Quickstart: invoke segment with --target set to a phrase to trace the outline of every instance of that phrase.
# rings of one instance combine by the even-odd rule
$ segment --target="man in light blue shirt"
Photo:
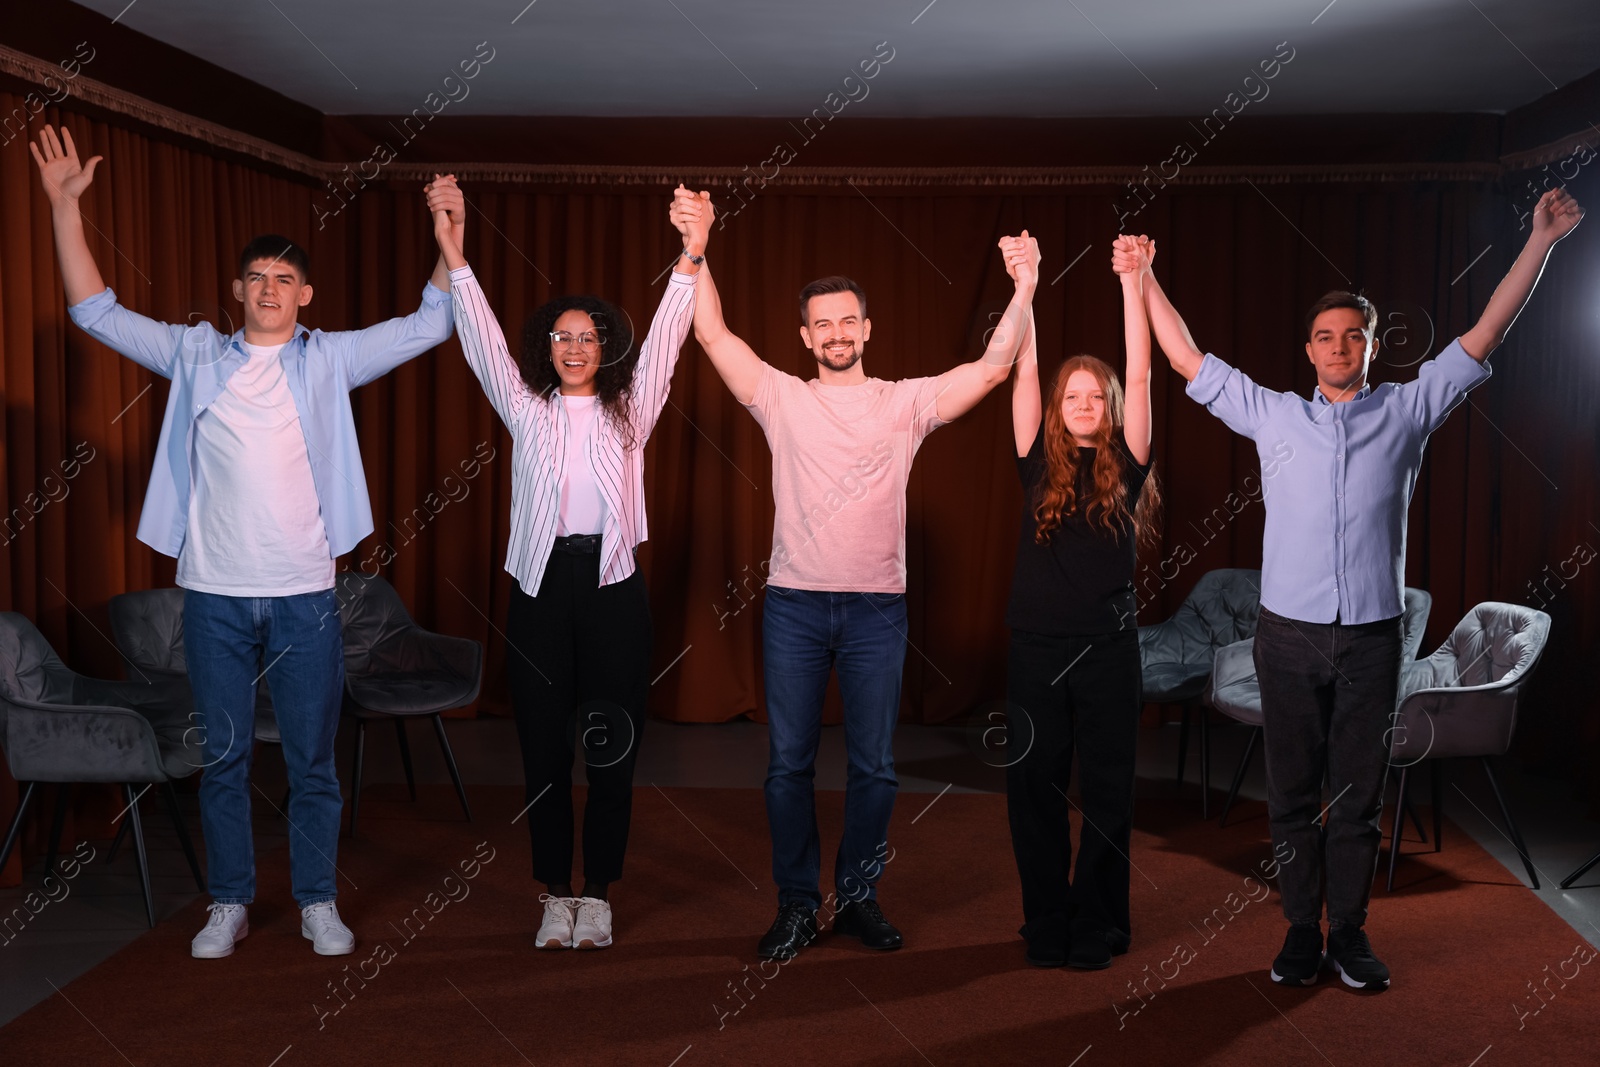
[[[188,326],[160,323],[122,307],[104,282],[87,242],[79,203],[102,157],[80,164],[70,133],[46,127],[32,149],[48,199],[70,317],[86,333],[172,382],[138,532],[139,540],[178,560],[177,583],[184,588],[184,648],[206,759],[200,791],[210,894],[210,918],[190,947],[195,958],[223,958],[249,931],[245,912],[255,893],[249,774],[257,683],[264,677],[271,691],[290,780],[290,855],[294,897],[301,910],[301,933],[321,955],[353,952],[355,938],[336,912],[335,864],[342,799],[332,756],[343,691],[343,651],[334,586],[335,561],[374,529],[348,392],[446,340],[453,328],[448,273],[441,258],[416,312],[360,331],[328,333],[299,325],[296,313],[312,299],[306,253],[285,237],[258,237],[244,249],[232,288],[243,309],[244,328],[229,336],[209,324]],[[464,220],[451,215],[458,242]]]
[[[1326,961],[1355,989],[1387,989],[1390,971],[1373,953],[1363,928],[1381,839],[1379,817],[1389,756],[1387,731],[1398,691],[1406,516],[1428,437],[1473,387],[1490,377],[1486,361],[1530,297],[1552,246],[1576,226],[1583,212],[1565,191],[1550,191],[1535,208],[1533,233],[1475,326],[1422,367],[1416,381],[1368,385],[1368,366],[1377,349],[1375,307],[1363,297],[1338,291],[1327,294],[1308,311],[1306,352],[1319,381],[1310,399],[1265,389],[1214,355],[1202,354],[1149,270],[1153,249],[1144,238],[1120,238],[1114,255],[1119,270],[1142,270],[1153,331],[1174,369],[1189,381],[1187,392],[1235,431],[1254,440],[1264,464],[1271,460],[1278,472],[1264,484],[1265,525],[1260,620],[1254,644],[1263,707],[1269,814],[1288,935],[1270,975],[1279,984],[1311,986]],[[1325,957],[1321,929],[1325,878],[1329,927]],[[1324,809],[1324,777],[1331,789]],[[1326,809],[1325,832],[1317,824]]]

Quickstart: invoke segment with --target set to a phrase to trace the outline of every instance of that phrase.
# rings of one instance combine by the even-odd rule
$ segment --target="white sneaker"
[[[313,941],[315,952],[320,955],[340,955],[352,953],[356,944],[353,933],[340,919],[334,901],[307,906],[302,909],[302,937]]]
[[[540,894],[539,901],[544,904],[544,917],[536,936],[537,947],[543,949],[573,948],[574,908],[578,901],[574,898],[553,896],[549,894]]]
[[[598,949],[612,945],[612,912],[607,901],[595,898],[577,898],[577,905],[572,934],[573,947],[579,949]]]
[[[210,914],[206,925],[191,941],[191,956],[204,959],[222,958],[233,954],[235,943],[248,935],[247,910],[246,905],[213,903],[206,908]]]

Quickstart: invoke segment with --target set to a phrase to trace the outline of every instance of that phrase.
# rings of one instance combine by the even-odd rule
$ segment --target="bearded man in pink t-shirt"
[[[887,830],[898,785],[892,751],[906,641],[905,570],[906,484],[914,455],[926,434],[966,413],[1007,376],[1029,328],[1039,260],[1038,244],[1025,232],[998,242],[1015,292],[982,357],[934,376],[889,382],[866,376],[861,359],[871,332],[864,291],[847,277],[829,277],[812,282],[800,292],[800,337],[817,361],[818,377],[806,381],[773,368],[727,329],[709,266],[699,272],[694,325],[698,341],[737,400],[749,409],[765,431],[773,455],[774,533],[763,618],[763,659],[771,744],[765,793],[779,901],[778,916],[758,945],[761,958],[793,958],[818,932],[820,852],[812,785],[824,694],[830,671],[837,668],[843,701],[848,765],[843,833],[835,860],[834,929],[881,950],[901,948],[903,935],[881,914],[875,887],[889,852]]]

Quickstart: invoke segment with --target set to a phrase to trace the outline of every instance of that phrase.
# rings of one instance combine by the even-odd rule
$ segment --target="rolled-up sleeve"
[[[1480,362],[1468,355],[1457,338],[1437,356],[1422,365],[1416,379],[1399,387],[1404,402],[1427,434],[1431,434],[1448,416],[1470,390],[1489,378],[1492,372],[1486,362]]]
[[[152,371],[170,379],[178,353],[182,350],[186,329],[215,332],[207,323],[191,327],[162,323],[127,309],[118,303],[113,289],[106,289],[68,308],[69,318],[82,330],[109,347]],[[206,336],[196,347],[210,343],[212,337]]]
[[[1199,371],[1186,387],[1186,393],[1236,432],[1253,439],[1259,429],[1268,419],[1283,395],[1258,385],[1247,376],[1213,354],[1207,353]]]

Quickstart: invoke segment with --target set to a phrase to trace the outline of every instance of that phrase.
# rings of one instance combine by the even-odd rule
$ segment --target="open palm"
[[[38,166],[47,195],[53,204],[64,199],[76,201],[91,183],[95,169],[103,157],[93,156],[86,165],[81,164],[70,132],[62,127],[60,140],[54,129],[47,125],[39,135],[38,143],[29,146]]]

